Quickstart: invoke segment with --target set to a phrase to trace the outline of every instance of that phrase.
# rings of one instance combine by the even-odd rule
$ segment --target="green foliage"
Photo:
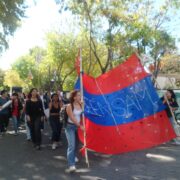
[[[168,52],[172,52],[176,49],[175,44],[175,40],[168,32],[164,25],[165,23],[167,27],[171,20],[172,11],[177,12],[180,3],[176,0],[165,0],[158,3],[154,0],[149,1],[145,0],[130,0],[126,1],[122,0],[108,0],[104,1],[96,0],[56,0],[59,4],[60,8],[60,12],[66,11],[70,11],[73,15],[72,19],[77,18],[73,25],[78,29],[79,29],[78,34],[64,33],[59,33],[56,31],[49,32],[46,37],[47,45],[45,49],[37,47],[30,50],[29,53],[21,57],[12,65],[12,69],[16,71],[24,82],[26,87],[36,87],[48,90],[54,90],[58,89],[65,90],[72,90],[77,75],[74,66],[75,60],[78,53],[78,49],[82,48],[83,69],[85,73],[96,77],[121,63],[130,55],[134,52],[138,52],[140,54],[147,54],[154,59],[155,71],[159,68],[159,61]],[[29,78],[31,74],[33,78]]]
[[[0,69],[0,90],[3,90],[4,88],[4,84],[3,86],[5,72],[4,71]]]
[[[73,1],[69,0],[59,0],[57,1],[60,5],[60,12],[67,10],[71,11],[74,15],[79,17],[79,26],[86,31],[86,39],[89,43],[89,54],[91,54],[89,57],[89,64],[92,65],[92,55],[93,53],[100,70],[102,74],[107,71],[127,57],[135,51],[139,53],[148,54],[154,58],[155,62],[159,60],[167,50],[175,50],[175,41],[166,31],[164,24],[167,26],[171,19],[172,11],[177,12],[179,8],[179,1],[175,0],[165,0],[160,3],[154,0],[150,1],[144,0],[128,0],[130,1],[118,0],[114,1],[109,0],[105,1],[93,0],[84,0],[86,1],[76,0]],[[102,57],[100,52],[99,54],[99,49],[97,48],[99,45],[103,45],[103,49],[106,49],[106,56],[104,52]],[[155,64],[158,69],[157,62],[156,64]]]
[[[23,16],[24,18],[24,13],[26,6],[25,8],[25,4],[24,6],[25,0],[1,0],[0,3],[0,52],[1,52],[8,47],[8,40],[9,35],[13,35],[13,34],[16,29],[20,24],[20,21]]]
[[[25,84],[21,78],[20,77],[18,73],[14,70],[10,70],[5,73],[4,81],[4,85],[10,87],[16,86],[23,87],[25,86]]]
[[[180,73],[180,55],[175,54],[175,51],[173,55],[171,54],[165,54],[165,55],[162,60],[161,67],[161,68],[160,72],[164,74],[174,74],[179,75]]]
[[[41,61],[43,61],[43,59],[46,55],[46,51],[44,49],[37,47],[33,47],[35,48],[30,49],[29,54],[23,56],[16,60],[14,64],[13,62],[12,69],[14,70],[19,74],[20,78],[24,80],[24,82],[26,82],[27,87],[35,87],[39,88],[41,85],[41,74],[39,69]],[[33,77],[30,77],[31,76]]]
[[[68,90],[72,85],[74,81],[75,77],[75,72],[74,74],[75,69],[74,65],[75,59],[77,55],[78,50],[78,46],[76,40],[76,38],[71,34],[58,34],[57,32],[54,32],[47,34],[47,57],[49,60],[49,65],[53,74],[51,73],[51,76],[54,81],[54,88],[64,90]]]

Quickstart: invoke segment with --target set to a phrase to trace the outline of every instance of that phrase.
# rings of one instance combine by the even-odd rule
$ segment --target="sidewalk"
[[[34,150],[31,143],[25,141],[25,132],[21,131],[20,135],[16,136],[7,133],[4,137],[0,138],[0,180],[66,180],[70,179],[77,180],[81,179],[86,180],[180,180],[180,146],[174,145],[169,143],[150,149],[113,156],[107,155],[102,155],[95,153],[89,152],[90,168],[88,169],[82,157],[81,160],[77,165],[78,170],[77,173],[68,174],[64,171],[67,167],[66,156],[66,145],[56,150],[51,149],[49,137],[50,136],[49,131],[45,131],[43,138],[43,146],[42,151],[38,151]]]

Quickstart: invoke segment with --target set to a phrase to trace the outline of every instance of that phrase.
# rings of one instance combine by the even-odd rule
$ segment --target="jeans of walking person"
[[[25,122],[26,134],[27,140],[31,140],[31,138],[30,127],[28,125],[27,119],[25,114]]]
[[[59,116],[50,116],[49,121],[50,121],[50,125],[52,129],[52,141],[55,142],[59,142],[59,141],[61,137],[61,135],[62,123],[60,123]]]
[[[15,133],[19,132],[18,131],[19,124],[19,120],[16,116],[12,116],[12,120]]]
[[[73,124],[70,124],[68,123],[65,129],[65,133],[67,138],[68,144],[67,155],[68,165],[71,166],[75,165],[75,161],[77,146],[78,143],[77,138],[77,126]]]
[[[41,117],[33,117],[29,118],[31,119],[28,123],[29,129],[30,127],[30,131],[32,142],[33,142],[35,146],[40,146],[41,144],[42,139],[41,134]]]

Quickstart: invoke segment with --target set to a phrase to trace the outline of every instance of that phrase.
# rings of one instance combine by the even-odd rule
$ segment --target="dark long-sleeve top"
[[[42,102],[40,99],[38,101],[34,101],[28,100],[26,102],[26,110],[25,110],[27,115],[29,115],[31,117],[39,117],[44,116],[44,112]]]
[[[169,102],[170,107],[174,108],[178,108],[179,106],[176,100],[172,99],[170,99]],[[164,104],[166,108],[165,108],[167,115],[169,118],[172,117],[172,114],[170,109],[167,103]],[[164,101],[164,97],[162,97],[161,100]]]

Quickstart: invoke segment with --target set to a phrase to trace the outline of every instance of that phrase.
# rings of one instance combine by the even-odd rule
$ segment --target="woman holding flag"
[[[68,143],[67,156],[68,164],[69,168],[69,172],[73,172],[76,171],[75,162],[76,154],[77,136],[77,129],[80,128],[84,131],[84,127],[80,124],[82,112],[81,98],[81,94],[80,91],[76,90],[73,90],[70,95],[70,104],[68,104],[66,110],[68,117],[67,125],[65,129],[65,131]]]

